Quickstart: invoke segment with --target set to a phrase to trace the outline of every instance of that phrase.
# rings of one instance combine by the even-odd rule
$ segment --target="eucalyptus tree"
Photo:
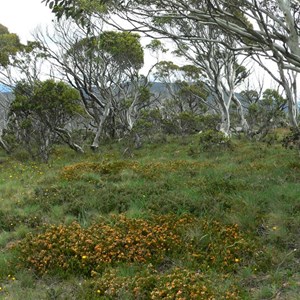
[[[144,26],[138,30],[146,31],[148,27],[156,33],[162,33],[167,36],[172,38],[177,44],[177,53],[184,57],[193,64],[207,74],[206,81],[211,93],[215,101],[217,109],[220,113],[222,118],[220,129],[226,136],[229,135],[230,127],[230,117],[229,112],[232,101],[235,102],[240,113],[242,125],[245,131],[249,129],[244,115],[242,106],[234,93],[237,85],[241,80],[241,74],[245,75],[244,68],[237,63],[237,54],[215,41],[223,41],[227,39],[227,42],[234,43],[232,38],[229,42],[230,37],[214,26],[214,28],[199,24],[186,18],[181,18],[166,17],[166,15],[155,14],[151,15],[152,7],[159,3],[154,2],[149,6],[148,15],[144,14],[144,18],[135,18],[135,10],[131,10],[130,2],[128,2],[125,10],[119,13],[113,11],[123,18],[135,23],[135,29],[137,29],[137,24]],[[141,9],[145,10],[145,2],[140,1]],[[193,3],[194,7],[202,8],[202,4]],[[168,10],[161,1],[162,10]]]
[[[0,91],[0,147],[4,149],[7,153],[10,153],[10,148],[9,146],[3,138],[3,133],[7,126],[9,118],[8,116],[9,112],[9,108],[11,101],[11,93],[4,93]]]
[[[199,7],[199,1],[187,0],[125,0],[120,1],[98,0],[87,1],[81,0],[72,1],[64,0],[42,0],[59,16],[65,13],[69,16],[83,21],[86,12],[101,16],[107,11],[129,21],[131,28],[150,34],[156,33],[162,37],[167,37],[177,40],[203,40],[199,35],[191,34],[174,34],[171,30],[162,29],[161,24],[157,24],[157,20],[187,20],[201,25],[216,26],[234,37],[238,43],[229,44],[225,41],[215,40],[233,51],[245,51],[251,55],[256,53],[260,57],[264,56],[276,63],[279,75],[276,79],[284,89],[288,101],[289,119],[292,126],[298,128],[297,115],[298,117],[296,78],[300,68],[299,26],[300,10],[300,4],[298,0],[203,0]],[[106,20],[116,27],[120,27],[119,23],[112,18]],[[264,61],[259,61],[261,66],[267,68]]]
[[[158,26],[157,20],[183,20],[190,23],[212,26],[216,26],[224,32],[231,35],[236,42],[231,44],[227,41],[214,38],[210,41],[216,42],[235,52],[244,51],[253,56],[258,63],[283,87],[288,101],[288,108],[290,124],[294,127],[298,128],[297,75],[300,69],[299,26],[300,4],[298,0],[270,0],[266,1],[256,0],[206,0],[201,2],[201,6],[195,1],[172,0],[167,2],[161,1],[152,2],[151,8],[147,8],[147,1],[138,1],[138,5],[134,6],[134,1],[121,2],[125,8],[119,10],[119,14],[128,19],[138,27],[144,26],[143,31],[147,28],[164,36],[168,36],[176,41],[189,40],[206,41],[207,37],[199,36],[198,32],[186,32],[174,34],[172,28],[162,28]],[[271,71],[263,57],[276,63],[277,72]]]
[[[201,69],[193,65],[178,66],[173,61],[160,61],[155,67],[153,74],[154,80],[163,83],[167,91],[168,97],[172,102],[174,107],[174,114],[186,111],[196,114],[197,113],[201,113],[206,110],[203,106],[208,106],[207,97],[208,92],[204,82],[202,80],[203,77]],[[164,104],[162,101],[161,103],[162,107]]]
[[[95,149],[99,147],[100,138],[106,125],[110,128],[113,134],[126,132],[131,130],[136,119],[139,109],[146,105],[149,98],[145,97],[148,83],[146,78],[141,76],[139,71],[143,65],[144,53],[137,34],[126,32],[104,31],[101,25],[87,28],[81,27],[73,22],[58,22],[55,27],[55,31],[53,35],[49,34],[46,36],[41,33],[36,33],[36,38],[43,46],[46,49],[48,57],[56,67],[62,77],[67,78],[68,82],[80,92],[83,104],[86,114],[90,117],[92,126],[95,133],[91,147]]]
[[[177,47],[177,54],[186,58],[200,68],[205,76],[204,80],[209,91],[213,102],[221,117],[220,131],[227,136],[230,134],[230,109],[233,102],[236,106],[240,117],[242,129],[247,132],[249,128],[244,113],[243,107],[236,94],[237,88],[245,79],[249,74],[246,69],[238,60],[238,54],[219,43],[212,42],[211,40],[220,40],[227,41],[227,43],[234,44],[234,40],[223,32],[212,26],[194,26],[194,24],[188,24],[186,21],[180,29],[180,32],[183,32],[195,30],[199,36],[207,39],[201,41],[196,39],[188,41],[176,41]]]
[[[246,68],[239,63],[239,52],[232,51],[223,45],[223,43],[234,45],[235,41],[232,37],[217,27],[212,25],[208,26],[197,23],[188,19],[167,19],[159,17],[155,19],[156,26],[165,32],[169,32],[173,36],[192,36],[195,38],[187,39],[183,38],[179,39],[174,38],[175,43],[177,48],[175,52],[179,56],[183,57],[201,70],[202,74],[202,78],[205,82],[216,108],[221,116],[220,132],[221,130],[227,137],[230,133],[230,108],[233,101],[236,105],[240,116],[243,129],[247,132],[249,128],[245,118],[243,108],[239,100],[235,95],[237,86],[249,75],[246,70]]]
[[[47,163],[49,155],[54,143],[60,138],[65,142],[73,149],[79,152],[83,152],[82,148],[74,142],[71,137],[64,128],[81,108],[79,104],[79,95],[77,91],[68,85],[62,82],[57,82],[48,78],[48,80],[31,82],[21,81],[14,87],[14,93],[15,97],[10,108],[10,112],[13,116],[10,121],[10,127],[17,139],[30,154],[34,158],[38,157]]]
[[[13,88],[18,79],[23,78],[28,78],[28,81],[38,74],[35,68],[35,76],[31,71],[32,61],[36,61],[36,55],[32,54],[36,46],[35,44],[30,42],[26,45],[21,44],[19,37],[15,34],[9,32],[8,28],[1,24],[0,25],[0,83],[7,87]],[[0,113],[1,117],[0,124],[0,145],[6,152],[10,152],[10,148],[3,138],[3,133],[6,128],[9,121],[9,110],[12,99],[12,92],[7,93],[1,93],[0,104]]]
[[[190,128],[186,128],[185,124],[187,120],[192,121],[199,119],[199,116],[205,114],[209,109],[214,110],[214,107],[207,100],[208,94],[208,90],[205,84],[202,80],[203,78],[201,69],[193,65],[178,66],[173,61],[160,61],[155,67],[153,74],[154,80],[163,84],[164,88],[164,94],[160,102],[159,109],[164,119],[174,123],[174,132],[176,132],[176,127],[182,133],[190,131]]]
[[[249,123],[252,129],[252,130],[250,135],[259,139],[263,139],[269,132],[273,128],[285,123],[286,118],[285,111],[287,102],[285,98],[276,90],[272,89],[267,89],[259,96],[256,91],[248,91],[245,96],[247,96],[253,101],[248,105]]]

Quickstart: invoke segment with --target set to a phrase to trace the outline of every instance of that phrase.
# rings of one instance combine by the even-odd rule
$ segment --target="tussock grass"
[[[300,166],[298,154],[294,151],[283,149],[279,143],[271,145],[241,139],[234,141],[232,148],[209,152],[200,151],[198,136],[183,137],[169,137],[159,142],[144,145],[141,149],[133,150],[130,157],[124,157],[123,145],[117,144],[104,145],[99,153],[88,152],[84,155],[76,155],[68,149],[57,147],[53,153],[52,160],[46,165],[31,161],[19,153],[14,159],[1,152],[0,177],[0,298],[9,299],[165,299],[237,299],[297,299],[300,292],[299,278],[300,240],[299,230],[300,218],[299,196],[300,192]],[[101,264],[94,270],[97,263],[87,263],[81,258],[71,257],[71,249],[76,243],[76,234],[65,251],[59,243],[57,249],[63,253],[51,252],[55,247],[57,232],[50,228],[68,228],[76,223],[81,249],[98,237],[90,228],[109,228],[112,235],[120,238],[118,252],[126,245],[130,254],[131,241],[123,242],[116,228],[122,232],[122,239],[129,238],[118,224],[118,216],[130,220],[127,224],[151,224],[148,234],[157,229],[155,221],[172,215],[171,220],[189,215],[192,225],[177,233],[179,240],[166,251],[160,249],[153,239],[147,249],[147,238],[142,244],[151,259],[137,262],[124,259],[110,263]],[[39,266],[20,262],[19,258],[35,257],[34,248],[44,269],[42,273],[36,272]],[[110,256],[110,241],[103,240],[103,254]],[[44,235],[44,240],[49,239],[49,249],[40,249],[40,240]],[[43,260],[56,262],[61,259],[62,263],[48,269]],[[61,268],[64,262],[61,255],[65,255],[67,263],[74,262],[68,269]],[[160,251],[159,260],[152,258],[151,251]],[[85,241],[85,229],[92,235]],[[132,244],[132,248],[138,256],[139,249]],[[94,248],[89,246],[89,256],[93,254]],[[131,230],[131,239],[137,238]],[[36,246],[30,246],[30,241],[34,241]]]

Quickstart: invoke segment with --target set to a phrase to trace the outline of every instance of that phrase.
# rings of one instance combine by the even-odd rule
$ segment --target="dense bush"
[[[291,149],[295,149],[299,151],[300,151],[300,132],[296,129],[291,128],[289,133],[285,135],[283,139],[282,140],[282,145],[286,148]]]
[[[189,299],[205,300],[220,299],[240,299],[238,289],[232,284],[228,284],[221,288],[210,281],[207,276],[199,271],[194,271],[183,268],[176,267],[164,273],[160,273],[155,270],[151,264],[144,270],[139,270],[132,276],[125,277],[116,270],[109,270],[100,277],[96,277],[92,280],[84,284],[84,293],[83,297],[88,297],[91,299],[143,299],[147,300],[174,299],[180,300]],[[227,279],[219,277],[219,281],[224,283]]]
[[[167,172],[180,172],[184,170],[185,172],[189,170],[191,171],[195,171],[208,166],[208,163],[198,162],[192,162],[181,160],[177,160],[165,162],[151,162],[143,164],[135,161],[127,161],[104,161],[100,163],[79,163],[67,166],[62,169],[61,175],[62,179],[69,180],[77,180],[83,177],[83,174],[92,173],[99,174],[107,179],[120,174],[124,170],[130,170],[134,172],[140,176],[144,178],[151,179],[157,179],[162,173]]]
[[[201,132],[199,135],[200,149],[204,151],[218,151],[224,149],[230,149],[232,148],[232,144],[231,140],[222,133],[214,130],[208,130]]]
[[[159,217],[149,220],[128,219],[121,215],[113,218],[112,223],[104,221],[94,224],[87,228],[83,228],[77,223],[73,223],[67,227],[63,225],[46,227],[43,233],[36,235],[30,235],[24,240],[19,243],[17,247],[20,252],[20,266],[32,268],[39,273],[46,273],[50,271],[60,271],[90,275],[94,272],[100,272],[104,265],[122,262],[135,263],[133,262],[143,263],[148,262],[157,263],[161,261],[167,254],[177,250],[184,244],[179,233],[181,228],[191,222],[190,218],[181,218],[176,222],[175,217]]]
[[[101,272],[109,266],[113,266],[119,263],[133,264],[138,263],[143,264],[152,263],[158,267],[168,259],[177,257],[179,253],[184,253],[185,259],[202,270],[216,269],[225,272],[230,272],[237,269],[241,264],[247,265],[252,258],[255,247],[245,240],[236,225],[226,225],[215,222],[201,221],[189,215],[178,217],[174,215],[154,216],[148,219],[129,219],[122,215],[117,215],[110,220],[105,220],[95,223],[87,228],[81,227],[77,222],[70,225],[46,226],[40,234],[30,234],[16,245],[19,255],[19,267],[32,269],[40,274],[51,273],[80,274],[89,276]]]
[[[41,216],[37,215],[29,216],[25,216],[13,214],[9,213],[11,212],[6,212],[0,211],[0,229],[6,231],[13,231],[17,226],[21,225],[25,225],[29,227],[34,228],[40,225],[41,225],[42,221],[41,220]]]

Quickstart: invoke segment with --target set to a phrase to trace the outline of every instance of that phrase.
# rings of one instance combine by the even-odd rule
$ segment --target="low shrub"
[[[225,272],[231,272],[237,269],[241,264],[246,265],[253,255],[255,248],[251,243],[244,238],[237,225],[225,225],[215,221],[211,222],[199,220],[189,215],[178,217],[174,215],[154,216],[148,219],[128,219],[123,215],[113,216],[111,220],[105,220],[96,223],[87,228],[83,228],[76,222],[70,225],[46,226],[41,234],[30,234],[15,247],[19,255],[19,266],[23,268],[29,268],[41,274],[50,273],[62,273],[69,274],[74,273],[89,276],[96,272],[101,272],[109,266],[114,266],[118,263],[139,264],[151,263],[158,266],[168,258],[184,254],[184,259],[195,265],[203,271],[215,269]]]
[[[204,131],[199,134],[200,150],[205,151],[217,151],[221,150],[230,149],[231,150],[233,146],[231,140],[227,137],[222,132],[211,130],[208,130]]]
[[[144,178],[151,179],[155,179],[159,177],[162,173],[196,171],[199,171],[199,169],[208,167],[212,165],[211,163],[207,162],[200,162],[181,160],[177,160],[165,162],[156,161],[143,164],[135,161],[129,161],[123,160],[121,161],[104,161],[100,163],[79,163],[63,167],[61,174],[61,178],[68,181],[83,179],[86,177],[86,174],[95,174],[102,175],[102,179],[111,179],[116,180],[117,176],[121,177],[122,171],[126,170],[130,170]]]
[[[282,140],[282,146],[288,149],[295,149],[299,151],[300,151],[300,132],[296,129],[291,128],[290,131],[290,133],[284,136]]]
[[[32,268],[37,272],[43,274],[52,271],[62,271],[68,273],[76,273],[88,275],[92,272],[99,271],[106,265],[120,262],[137,263],[151,262],[156,263],[160,262],[167,254],[177,250],[184,244],[179,234],[180,228],[190,223],[190,218],[179,218],[159,216],[151,220],[133,219],[129,219],[121,215],[113,217],[112,223],[103,221],[94,224],[87,228],[83,228],[77,223],[73,223],[68,226],[61,225],[57,226],[53,225],[45,228],[44,232],[37,235],[30,234],[27,238],[19,243],[17,247],[20,253],[20,266]]]
[[[4,230],[5,231],[13,231],[17,226],[21,225],[25,225],[31,228],[34,228],[41,225],[42,221],[41,222],[41,217],[37,215],[31,216],[25,216],[14,214],[14,215],[8,212],[0,211],[0,229]]]
[[[89,297],[89,299],[148,299],[154,300],[167,299],[175,299],[179,300],[190,299],[204,300],[221,299],[240,299],[238,289],[232,284],[226,285],[220,289],[218,285],[216,286],[215,282],[210,281],[208,275],[198,271],[188,270],[184,268],[176,267],[165,273],[160,273],[155,270],[152,265],[148,265],[146,269],[140,271],[130,277],[121,276],[116,269],[107,271],[101,277],[97,277],[92,280],[85,283],[83,288],[85,292],[83,297]],[[219,280],[224,283],[225,279],[220,276]]]

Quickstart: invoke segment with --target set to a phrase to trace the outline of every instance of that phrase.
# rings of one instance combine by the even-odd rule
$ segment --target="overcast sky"
[[[6,26],[11,33],[16,33],[20,38],[22,43],[26,43],[28,40],[32,40],[32,34],[35,29],[39,26],[43,28],[51,24],[51,21],[54,17],[49,8],[45,6],[45,4],[40,2],[43,0],[0,0],[1,5],[0,16],[0,24]],[[154,63],[155,59],[148,55],[145,58],[145,68],[144,66],[145,73],[153,63]],[[172,60],[172,57],[163,56],[162,59],[167,60]]]
[[[46,7],[45,4],[41,3],[41,0],[1,0],[0,11],[0,24],[6,26],[11,33],[16,33],[20,38],[22,43],[26,43],[27,40],[32,40],[32,33],[37,26],[45,26],[50,24],[53,17],[49,8]]]

